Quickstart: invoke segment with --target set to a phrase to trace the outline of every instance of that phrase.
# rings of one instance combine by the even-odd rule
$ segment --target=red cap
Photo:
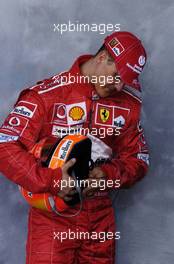
[[[146,52],[141,42],[136,36],[129,32],[115,32],[105,38],[104,43],[105,46],[108,51],[114,59],[119,74],[124,83],[130,86],[135,88],[140,89],[140,84],[138,78],[139,75],[142,71],[145,65],[147,57]]]

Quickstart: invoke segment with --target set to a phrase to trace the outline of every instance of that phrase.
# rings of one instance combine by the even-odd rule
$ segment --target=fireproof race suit
[[[142,128],[139,122],[141,106],[141,92],[127,86],[120,92],[111,97],[101,98],[97,95],[94,85],[84,80],[79,81],[80,73],[80,65],[92,57],[89,55],[85,55],[78,58],[70,70],[39,82],[34,86],[22,91],[14,107],[2,125],[0,131],[0,171],[9,179],[33,193],[51,192],[55,196],[60,188],[54,182],[61,179],[61,169],[43,168],[34,156],[29,152],[36,142],[45,137],[51,136],[60,137],[72,130],[77,131],[86,128],[95,140],[93,150],[95,158],[109,158],[110,162],[100,166],[105,171],[108,180],[120,180],[121,188],[127,188],[142,178],[146,173],[148,166],[148,152]],[[101,242],[99,238],[78,239],[77,232],[96,232],[115,233],[114,218],[111,202],[105,190],[84,201],[81,213],[74,217],[70,218],[58,216],[54,213],[45,212],[31,207],[29,216],[27,250],[27,264],[40,263],[50,264],[55,263],[75,263],[75,259],[80,263],[114,263],[115,237]],[[76,239],[67,238],[62,242],[60,238],[60,232],[67,233],[71,231],[76,232]],[[78,204],[75,208],[68,209],[66,213],[77,211]],[[72,76],[76,77],[75,82]],[[109,154],[104,153],[105,149]]]

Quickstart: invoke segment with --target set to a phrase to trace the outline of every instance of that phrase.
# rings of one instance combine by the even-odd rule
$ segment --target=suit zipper
[[[94,109],[94,104],[95,100],[93,98],[92,100],[91,107],[89,117],[89,132],[91,132],[92,128],[92,121]]]

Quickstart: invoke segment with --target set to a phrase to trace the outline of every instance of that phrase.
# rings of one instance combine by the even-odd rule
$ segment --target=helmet
[[[91,159],[91,140],[83,135],[67,135],[62,140],[51,137],[43,139],[37,143],[30,152],[38,159],[40,160],[43,166],[53,169],[64,166],[64,163],[74,157],[76,158],[76,162],[69,172],[70,175],[74,175],[77,181],[88,177],[89,169],[89,162]],[[51,212],[55,210],[61,212],[80,201],[77,193],[70,202],[64,202],[64,200],[57,196],[54,196],[50,193],[44,193],[34,194],[31,192],[24,189],[23,187],[19,186],[20,191],[25,200],[32,206],[39,209]]]

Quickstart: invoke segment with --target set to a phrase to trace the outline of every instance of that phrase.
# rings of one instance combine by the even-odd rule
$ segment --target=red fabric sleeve
[[[24,91],[19,98],[17,103],[12,111],[8,116],[3,124],[0,129],[0,171],[10,180],[28,190],[34,193],[50,192],[54,195],[56,195],[59,189],[57,183],[61,178],[62,173],[60,168],[53,170],[49,168],[43,168],[34,156],[28,152],[38,140],[40,131],[41,131],[45,116],[44,114],[45,112],[44,105],[41,99],[37,93],[33,91]]]
[[[101,167],[107,176],[107,179],[110,179],[114,181],[118,179],[120,180],[120,188],[127,188],[131,186],[145,176],[148,169],[149,161],[149,155],[147,145],[144,137],[144,133],[142,128],[138,120],[134,120],[134,123],[120,136],[115,139],[114,146],[113,150],[115,154],[115,158],[112,159],[111,162],[102,166]]]

